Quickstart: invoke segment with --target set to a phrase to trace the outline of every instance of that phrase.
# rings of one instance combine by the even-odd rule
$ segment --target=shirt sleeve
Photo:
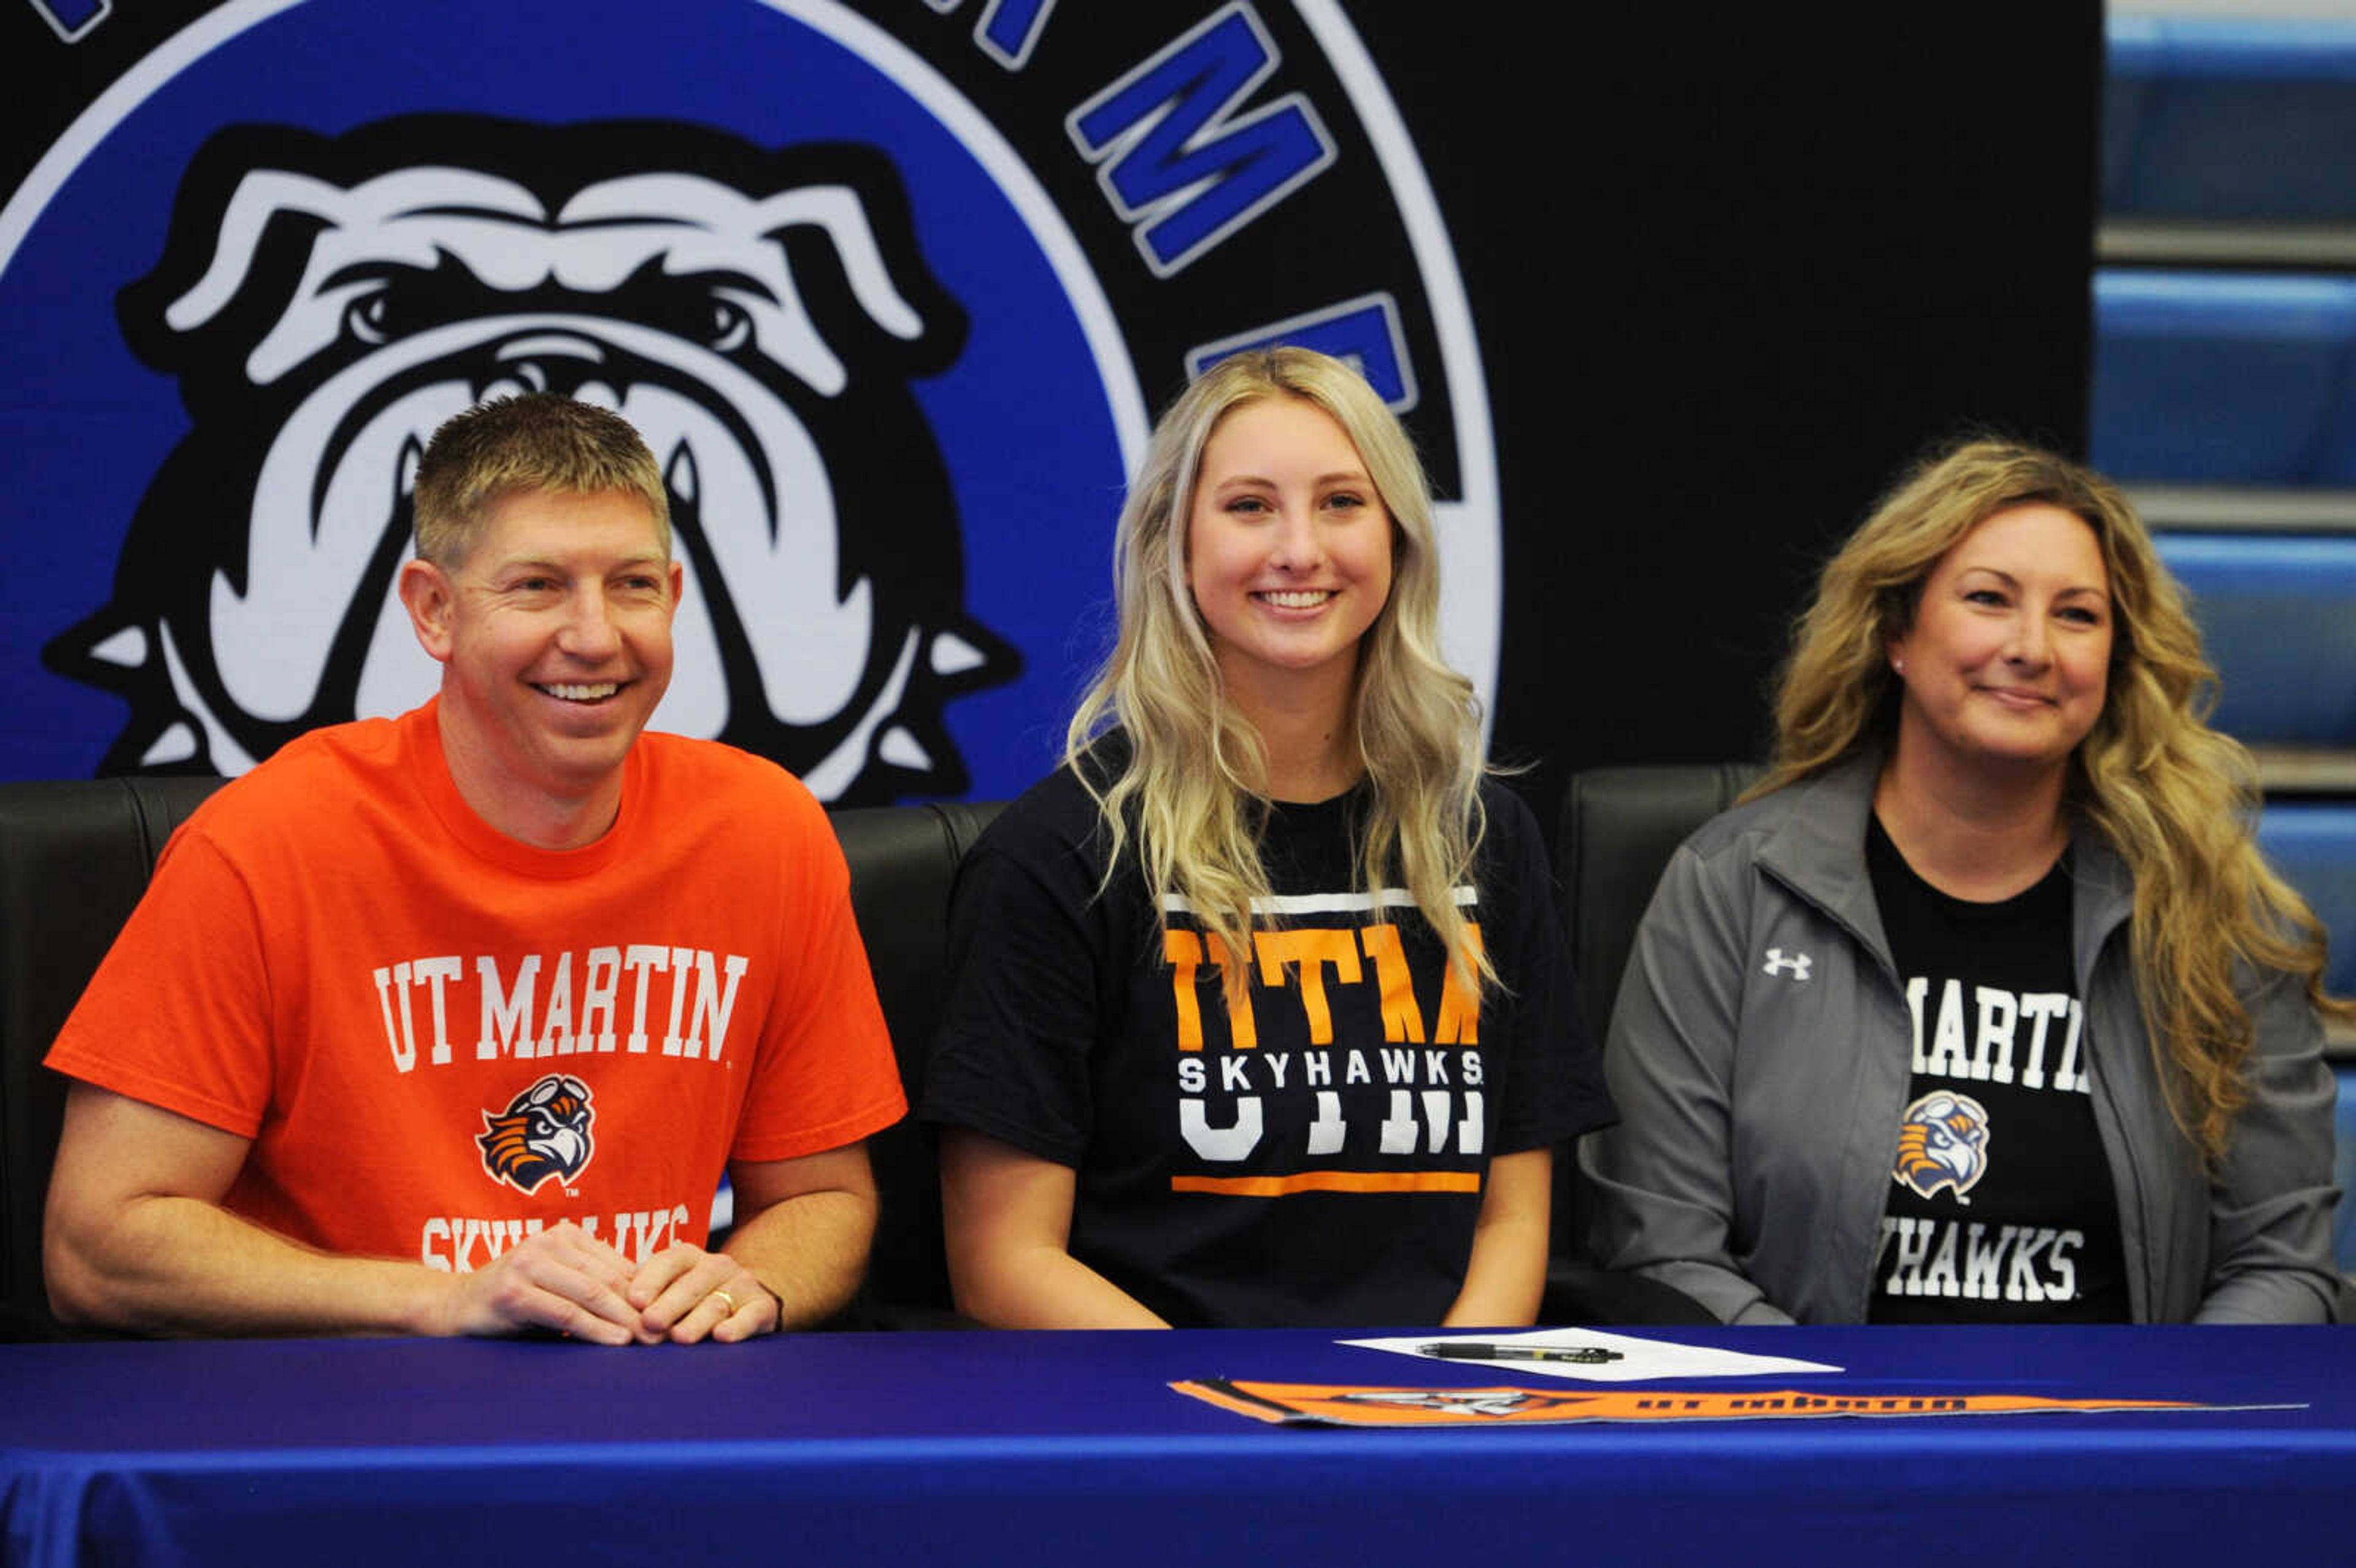
[[[732,1160],[762,1161],[797,1157],[844,1147],[895,1124],[907,1110],[898,1068],[851,900],[848,864],[820,806],[797,784],[790,784],[794,797],[780,816],[791,827],[781,851],[787,868],[777,913],[777,947],[782,964],[779,987],[730,1153]]]
[[[988,832],[961,869],[949,915],[949,989],[941,1034],[928,1065],[919,1112],[924,1120],[969,1127],[1058,1165],[1079,1167],[1094,1128],[1091,1058],[1102,1022],[1103,912],[1088,867],[1078,851],[1019,803]]]
[[[2249,1098],[2235,1123],[2229,1148],[2211,1188],[2208,1281],[2195,1321],[2273,1323],[2329,1322],[2335,1318],[2340,1287],[2330,1252],[2330,1217],[2339,1194],[2333,1177],[2335,1079],[2322,1054],[2322,1026],[2299,978],[2276,972],[2244,995],[2256,1036],[2245,1072]]]
[[[271,997],[263,933],[252,889],[210,838],[194,826],[183,827],[166,845],[149,886],[69,1017],[46,1061],[59,1072],[251,1140],[258,1134],[270,1102],[274,1077]]]
[[[1508,931],[1483,933],[1504,984],[1496,1008],[1506,1049],[1503,1114],[1493,1147],[1500,1155],[1545,1147],[1609,1125],[1617,1119],[1599,1053],[1585,1026],[1543,840],[1526,805],[1509,790],[1496,788],[1488,794],[1490,848],[1484,856],[1490,869],[1483,904],[1494,891]]]
[[[1791,1323],[1739,1266],[1733,1255],[1732,1082],[1742,989],[1742,899],[1689,843],[1676,850],[1640,923],[1612,1015],[1607,1055],[1610,1083],[1626,1120],[1580,1149],[1582,1164],[1594,1196],[1590,1250],[1603,1266],[1642,1273],[1681,1290],[1729,1323]]]

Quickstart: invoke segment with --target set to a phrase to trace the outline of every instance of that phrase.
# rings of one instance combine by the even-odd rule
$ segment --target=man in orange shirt
[[[660,470],[637,433],[612,413],[539,393],[485,405],[444,424],[420,461],[414,489],[416,555],[402,566],[398,592],[421,644],[444,669],[438,697],[405,716],[312,731],[213,795],[167,846],[149,890],[52,1048],[48,1063],[74,1079],[48,1205],[44,1254],[52,1305],[68,1320],[152,1332],[500,1334],[536,1327],[605,1344],[734,1339],[827,1317],[856,1288],[876,1205],[862,1141],[905,1110],[834,837],[816,800],[781,768],[725,746],[642,731],[668,683],[681,581]],[[734,1184],[736,1225],[721,1252],[705,1251],[710,1202],[723,1168]]]

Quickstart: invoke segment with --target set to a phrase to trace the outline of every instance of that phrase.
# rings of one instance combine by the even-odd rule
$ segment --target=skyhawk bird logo
[[[1915,1101],[1903,1114],[1893,1179],[1927,1200],[1943,1187],[1951,1189],[1961,1201],[1985,1173],[1989,1134],[1987,1112],[1975,1098],[1940,1090]]]
[[[485,1131],[477,1137],[487,1173],[529,1195],[552,1177],[567,1182],[587,1167],[594,1149],[591,1130],[594,1117],[589,1087],[580,1080],[565,1074],[547,1074],[515,1097],[503,1114],[483,1113]]]

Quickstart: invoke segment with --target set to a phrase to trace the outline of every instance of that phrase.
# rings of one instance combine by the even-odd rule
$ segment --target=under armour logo
[[[1781,947],[1767,950],[1762,973],[1772,976],[1788,972],[1795,981],[1805,982],[1809,977],[1812,963],[1811,956],[1802,952],[1786,958]]]

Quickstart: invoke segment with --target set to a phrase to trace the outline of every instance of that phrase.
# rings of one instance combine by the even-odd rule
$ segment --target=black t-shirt
[[[1909,868],[1876,816],[1868,828],[1867,858],[1876,901],[1914,1020],[1914,1046],[1909,1103],[1901,1117],[1869,1317],[1873,1322],[2125,1322],[2129,1316],[2115,1189],[2092,1107],[2082,1012],[2072,961],[2072,889],[2067,854],[2038,884],[2008,900],[1977,903],[1942,893]]]
[[[1243,1006],[1228,1007],[1214,946],[1182,907],[1159,932],[1132,856],[1100,892],[1106,841],[1094,803],[1066,769],[1030,791],[994,823],[962,865],[950,923],[951,994],[920,1104],[923,1118],[974,1129],[1077,1172],[1069,1251],[1169,1321],[1181,1326],[1407,1325],[1437,1322],[1462,1287],[1490,1157],[1550,1145],[1612,1119],[1598,1061],[1581,1025],[1541,842],[1528,810],[1507,790],[1490,787],[1477,885],[1457,894],[1505,985],[1474,1002],[1445,976],[1438,938],[1403,892],[1386,892],[1374,911],[1353,878],[1351,847],[1362,791],[1315,805],[1271,806],[1261,842],[1277,906],[1255,917],[1255,964]]]

